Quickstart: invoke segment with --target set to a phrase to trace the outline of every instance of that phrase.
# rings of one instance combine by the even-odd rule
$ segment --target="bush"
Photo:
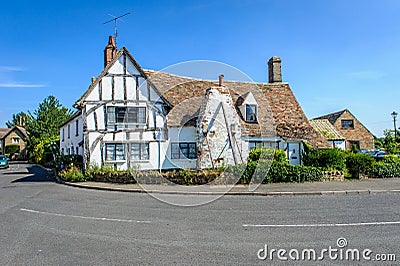
[[[64,169],[58,174],[60,178],[61,178],[66,181],[71,182],[82,182],[87,181],[87,179],[81,170],[80,170],[76,167],[70,167],[72,168],[68,168]]]
[[[138,170],[138,169],[118,170],[111,166],[104,165],[101,168],[96,165],[92,165],[88,168],[87,168],[85,173],[88,179],[89,180],[100,181],[104,181],[116,183],[136,183],[136,179],[135,178],[137,174]]]
[[[252,161],[255,162],[259,161],[261,156],[261,160],[267,160],[271,158],[272,160],[272,157],[274,161],[285,163],[289,163],[286,154],[283,150],[268,148],[257,148],[249,152],[249,154],[248,161]],[[273,153],[273,158],[272,156]]]
[[[260,181],[265,184],[268,183],[293,182],[305,182],[318,181],[322,180],[323,176],[323,171],[315,167],[305,166],[300,166],[302,165],[295,166],[282,162],[275,161],[272,163],[266,160],[260,160],[258,163],[251,161],[246,165],[242,164],[241,165],[227,166],[227,173],[231,173],[237,177],[241,177],[238,183],[247,184],[253,179],[253,182],[258,182]]]
[[[15,144],[9,144],[11,145],[6,145],[5,148],[5,154],[9,154],[11,158],[15,153],[19,153],[20,151],[20,146]]]
[[[362,174],[368,174],[372,169],[375,163],[374,159],[368,155],[364,154],[359,154],[349,153],[346,157],[346,167],[348,172],[352,178],[359,178],[361,173]]]
[[[79,169],[83,169],[83,157],[80,155],[60,155],[56,157],[55,165],[56,169],[60,170],[66,168],[75,167],[75,166],[79,168]]]
[[[290,182],[304,182],[321,181],[323,177],[323,171],[315,167],[308,166],[296,165],[283,164],[279,162],[274,162],[271,167],[270,170],[262,183],[267,183]]]
[[[382,162],[388,164],[396,164],[400,163],[400,159],[395,155],[391,154],[387,154],[389,155],[385,155],[382,159]]]
[[[384,178],[396,177],[400,177],[400,164],[399,162],[395,163],[386,163],[382,161],[380,162],[376,162],[369,174],[371,177]]]
[[[333,169],[343,171],[345,168],[345,152],[341,150],[337,149],[316,149],[308,147],[303,154],[303,158],[302,159],[305,166],[320,167],[324,169]]]

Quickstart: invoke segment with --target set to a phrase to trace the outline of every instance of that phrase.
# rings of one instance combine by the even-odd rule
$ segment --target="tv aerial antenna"
[[[119,16],[115,16],[111,14],[107,14],[112,17],[114,18],[110,20],[103,23],[103,24],[107,24],[111,22],[114,22],[114,33],[115,45],[117,42],[118,33],[117,28],[117,21],[120,20],[123,22],[124,22],[121,18],[130,14],[130,12],[127,13]]]

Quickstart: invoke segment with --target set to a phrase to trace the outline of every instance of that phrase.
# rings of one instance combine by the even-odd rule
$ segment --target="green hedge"
[[[400,163],[393,163],[377,162],[370,171],[369,175],[372,177],[381,178],[383,178],[400,177]]]
[[[373,167],[375,163],[375,159],[374,159],[368,155],[364,154],[360,154],[349,153],[346,157],[346,167],[348,172],[352,178],[359,178],[360,174],[367,175],[368,175],[373,168]]]
[[[326,169],[333,169],[343,171],[345,168],[345,160],[346,154],[344,151],[337,149],[316,149],[309,147],[305,146],[305,151],[302,158],[303,162],[305,166],[309,166],[320,167]]]
[[[11,145],[6,145],[5,148],[5,154],[9,154],[11,158],[15,153],[19,153],[20,151],[20,146],[15,144],[9,144]]]
[[[231,174],[237,177],[241,176],[238,183],[244,184],[248,184],[254,177],[256,181],[264,183],[295,182],[307,182],[318,181],[322,180],[323,176],[323,171],[316,167],[297,165],[296,166],[287,164],[288,163],[276,162],[276,161],[271,164],[270,162],[261,160],[259,163],[251,161],[247,164],[228,166],[225,173],[227,174]]]

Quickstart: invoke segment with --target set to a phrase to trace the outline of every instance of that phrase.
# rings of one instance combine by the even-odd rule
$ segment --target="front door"
[[[287,143],[287,152],[289,161],[291,165],[299,165],[300,163],[300,143]]]

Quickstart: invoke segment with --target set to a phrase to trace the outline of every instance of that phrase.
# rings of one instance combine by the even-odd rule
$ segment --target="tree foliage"
[[[45,158],[45,153],[52,153],[54,144],[59,142],[59,128],[71,115],[71,111],[65,107],[53,96],[49,96],[43,100],[43,101],[33,113],[29,112],[30,121],[26,125],[26,129],[29,134],[27,147],[30,158],[39,163],[43,163]]]
[[[382,146],[381,148],[384,148],[388,154],[395,154],[400,153],[400,146],[398,142],[399,141],[398,139],[396,140],[394,136],[394,131],[392,130],[386,129],[388,130],[384,130],[384,137],[382,140],[381,138]]]
[[[30,115],[23,112],[20,112],[16,114],[13,114],[12,120],[6,122],[6,126],[9,128],[13,128],[15,126],[25,127],[29,122],[30,120]]]

